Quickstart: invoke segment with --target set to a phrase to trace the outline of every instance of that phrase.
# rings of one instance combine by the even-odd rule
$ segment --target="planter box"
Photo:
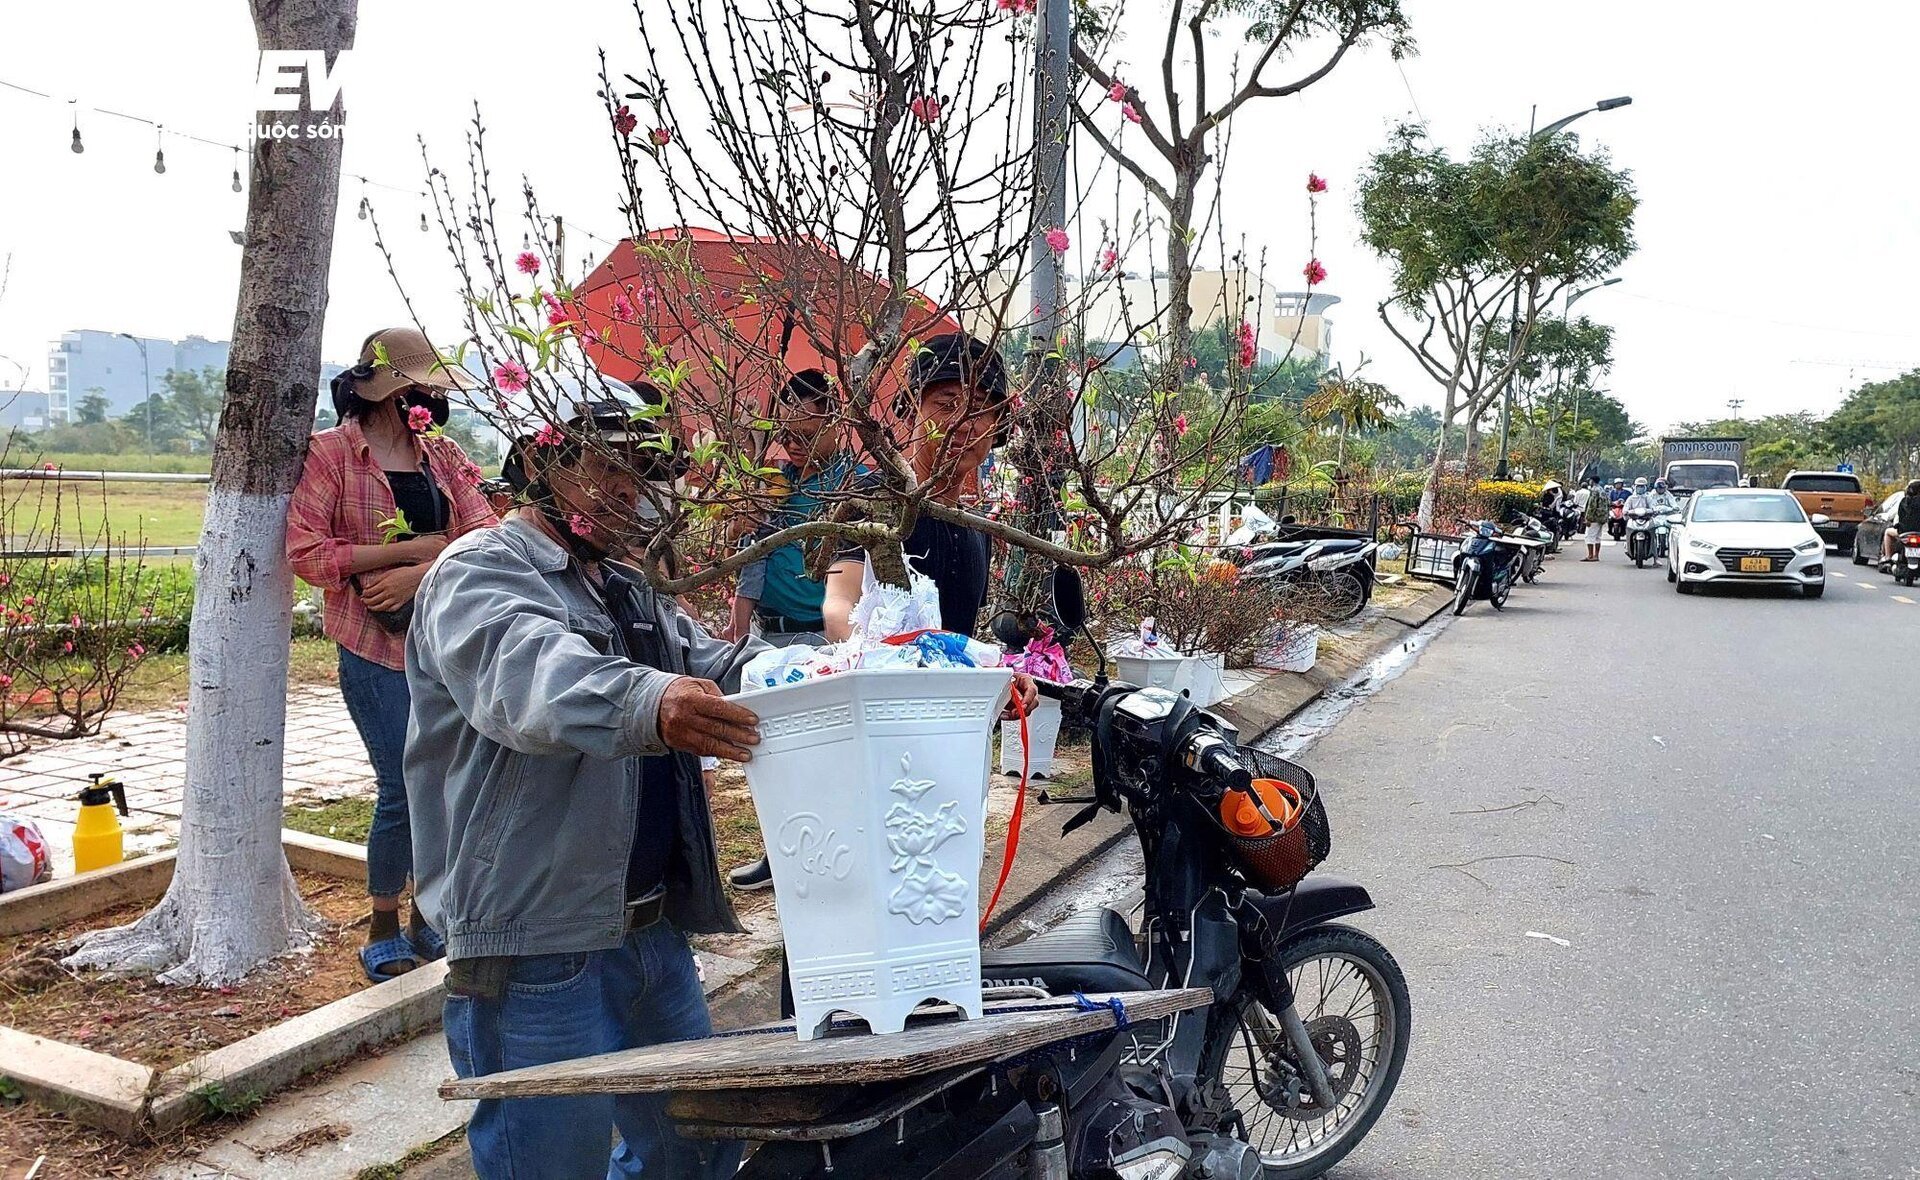
[[[1317,647],[1321,628],[1313,625],[1302,625],[1291,628],[1282,640],[1269,651],[1262,653],[1257,666],[1274,671],[1301,673],[1310,672],[1317,662]]]
[[[287,1087],[303,1075],[352,1057],[368,1046],[430,1029],[438,1023],[444,996],[444,960],[346,996],[169,1069],[161,1070],[0,1025],[0,1069],[29,1097],[84,1123],[135,1139],[167,1132],[213,1114],[198,1091],[213,1082],[232,1092],[251,1091],[267,1094]],[[76,922],[129,901],[158,899],[171,880],[176,854],[171,851],[14,891],[0,897],[0,933],[15,934]],[[364,881],[364,848],[287,829],[281,834],[289,866],[358,882]]]
[[[1191,682],[1191,673],[1186,666],[1192,662],[1192,657],[1173,652],[1169,649],[1168,654],[1145,656],[1119,655],[1110,651],[1110,656],[1116,663],[1116,679],[1142,687],[1163,687],[1177,692]]]
[[[819,1037],[834,1011],[859,1016],[877,1033],[902,1031],[908,1014],[924,1000],[942,999],[971,1016],[981,1015],[978,877],[983,858],[991,731],[1007,695],[1011,675],[1006,669],[859,670],[742,695],[760,719],[760,744],[745,769],[768,852],[788,960],[799,1039]]]
[[[1061,702],[1050,698],[1042,698],[1026,719],[1030,750],[1026,758],[1028,774],[1033,775],[1051,774],[1057,738],[1062,721]],[[1019,721],[1002,721],[1001,726],[1001,744],[1000,769],[1003,774],[1018,775],[1022,769],[1022,746]]]
[[[1202,708],[1208,708],[1222,700],[1228,695],[1224,678],[1224,655],[1220,653],[1200,652],[1191,657],[1187,671],[1188,679],[1181,687],[1187,690],[1194,704]]]

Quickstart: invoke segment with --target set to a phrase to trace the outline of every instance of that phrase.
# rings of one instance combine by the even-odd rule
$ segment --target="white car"
[[[1806,598],[1820,598],[1825,588],[1825,545],[1814,529],[1828,520],[1819,513],[1810,518],[1793,495],[1776,489],[1718,488],[1698,492],[1687,501],[1668,551],[1668,576],[1681,594],[1690,594],[1703,583],[1750,583],[1798,586]]]

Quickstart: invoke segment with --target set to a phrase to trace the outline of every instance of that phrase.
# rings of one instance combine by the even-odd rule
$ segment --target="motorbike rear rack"
[[[1411,531],[1406,548],[1406,572],[1409,577],[1442,583],[1451,586],[1455,581],[1455,564],[1460,552],[1462,538],[1456,535]]]
[[[861,1084],[919,1079],[950,1085],[975,1068],[1019,1056],[1059,1042],[1116,1028],[1120,1017],[1107,1003],[1120,1000],[1129,1023],[1156,1020],[1211,1003],[1212,990],[1196,988],[1095,995],[1089,1007],[1076,997],[988,1002],[981,1018],[963,1020],[951,1006],[934,1006],[915,1014],[904,1032],[875,1036],[858,1020],[836,1021],[825,1037],[800,1042],[790,1021],[694,1039],[442,1083],[439,1092],[443,1099],[476,1099],[589,1094],[753,1092],[739,1094],[742,1102],[785,1104],[786,1100],[766,1093],[831,1088],[843,1099]],[[816,1106],[825,1095],[802,1104]]]

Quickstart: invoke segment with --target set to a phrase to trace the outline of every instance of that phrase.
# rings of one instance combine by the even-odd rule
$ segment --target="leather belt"
[[[659,922],[664,916],[666,893],[664,886],[641,898],[626,903],[623,935],[647,928]]]
[[[825,623],[809,624],[782,615],[763,613],[758,613],[757,617],[765,634],[799,634],[820,633]]]

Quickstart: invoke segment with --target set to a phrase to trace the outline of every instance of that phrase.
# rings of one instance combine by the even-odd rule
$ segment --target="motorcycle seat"
[[[1053,994],[1138,991],[1150,988],[1126,918],[1113,909],[1103,907],[1075,913],[1046,931],[1011,947],[981,950],[982,979],[988,986],[1025,984],[1042,987]]]

